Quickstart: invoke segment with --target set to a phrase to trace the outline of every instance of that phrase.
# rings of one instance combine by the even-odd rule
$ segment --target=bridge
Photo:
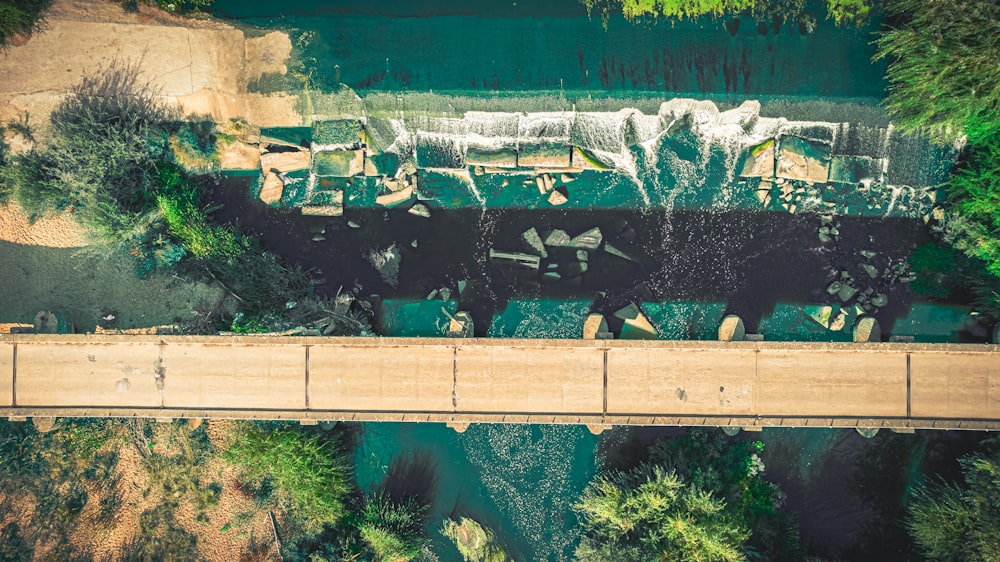
[[[68,417],[215,418],[293,420],[308,424],[326,420],[442,422],[461,430],[471,422],[585,424],[596,431],[611,425],[702,425],[758,429],[764,427],[826,427],[995,430],[1000,429],[1000,346],[980,344],[832,343],[492,339],[53,335],[0,335],[0,414],[14,419]]]

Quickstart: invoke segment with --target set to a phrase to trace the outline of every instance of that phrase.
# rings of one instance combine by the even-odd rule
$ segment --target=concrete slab
[[[13,389],[14,355],[14,345],[5,342],[0,344],[0,406],[12,406]]]
[[[160,359],[160,347],[154,343],[23,343],[17,346],[17,381],[16,401],[19,406],[108,406],[161,407],[161,396],[156,384],[155,371]]]
[[[1000,414],[1000,364],[996,355],[991,353],[916,353],[911,355],[911,413],[913,417],[941,418],[996,419]]]
[[[756,414],[764,416],[815,416],[836,417],[840,416],[891,417],[906,415],[906,354],[892,351],[864,352],[851,350],[833,351],[786,351],[763,349],[759,351],[757,367]]]
[[[671,414],[736,415],[753,413],[753,374],[755,366],[755,353],[751,350],[693,350],[653,349],[608,349],[608,412],[616,414]]]
[[[225,345],[171,343],[164,348],[164,403],[165,407],[188,408],[281,409],[305,409],[305,348],[297,345]]]
[[[452,403],[454,352],[451,346],[402,346],[380,345],[356,346],[328,346],[318,345],[310,348],[309,373],[309,408],[315,410],[340,410],[404,412],[420,411],[427,412],[450,412],[454,408]]]
[[[476,347],[459,347],[457,361],[457,389],[458,411],[475,412],[549,413],[601,413],[603,405],[603,350],[593,348],[555,347]]]

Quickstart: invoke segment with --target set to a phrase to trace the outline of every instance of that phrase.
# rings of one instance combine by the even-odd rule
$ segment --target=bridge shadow
[[[433,209],[431,218],[414,216],[403,210],[348,209],[343,217],[302,217],[296,209],[273,209],[249,200],[244,189],[238,195],[230,191],[218,216],[258,235],[266,247],[308,270],[320,281],[315,290],[321,295],[332,295],[341,290],[386,298],[420,300],[436,289],[448,288],[455,294],[462,280],[476,292],[473,302],[463,302],[460,308],[472,312],[478,336],[486,335],[493,317],[517,299],[560,299],[592,301],[594,310],[607,313],[633,301],[723,303],[726,312],[742,316],[751,332],[777,305],[836,302],[826,290],[839,272],[848,271],[862,290],[869,286],[888,295],[889,303],[875,314],[886,331],[909,310],[914,300],[904,283],[891,283],[881,278],[884,269],[903,263],[913,247],[930,239],[926,227],[920,220],[891,217],[839,216],[840,241],[827,245],[818,240],[819,218],[815,215],[750,211],[601,209],[537,210],[506,208]],[[522,267],[508,260],[490,258],[490,250],[515,253],[534,253],[521,237],[531,227],[541,234],[560,228],[571,237],[597,227],[603,238],[599,249],[551,247],[536,269]],[[394,247],[400,256],[396,284],[373,268],[369,254]],[[857,253],[863,249],[877,254],[868,261],[879,269],[880,277],[874,280],[860,267],[866,260]]]

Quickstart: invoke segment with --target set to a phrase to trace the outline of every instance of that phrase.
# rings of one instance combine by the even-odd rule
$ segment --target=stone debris
[[[421,203],[415,203],[407,212],[410,214],[421,217],[427,218],[431,218],[431,212],[429,208],[425,205]]]
[[[540,265],[540,260],[539,256],[529,254],[514,252],[508,252],[498,251],[491,248],[489,252],[490,259],[495,261],[508,262],[523,268],[538,270]]]
[[[567,246],[571,239],[566,231],[559,229],[555,229],[544,235],[544,245],[551,247],[560,247]]]
[[[521,238],[526,245],[528,249],[532,251],[544,259],[548,257],[548,253],[542,240],[535,227],[531,227],[530,229],[522,233]]]
[[[624,321],[620,336],[623,339],[656,339],[657,335],[657,331],[646,317],[639,306],[633,303],[616,311],[613,315],[614,317]]]
[[[583,339],[591,340],[596,339],[604,339],[598,337],[600,334],[609,333],[607,321],[602,314],[593,313],[589,315],[585,321],[583,329]]]
[[[569,240],[566,246],[573,248],[592,250],[597,250],[603,240],[603,236],[600,229],[598,227],[594,227]]]
[[[735,315],[728,315],[723,318],[718,331],[718,341],[742,341],[745,337],[746,333],[744,324],[741,318]]]
[[[309,151],[299,150],[294,151],[274,152],[268,152],[261,154],[260,159],[261,169],[268,170],[275,168],[279,171],[284,172],[290,172],[304,170],[308,170],[311,165],[311,155]]]
[[[547,200],[551,205],[556,206],[560,206],[567,203],[569,201],[568,194],[563,187],[552,190]]]
[[[276,173],[272,172],[268,172],[265,177],[259,197],[262,202],[269,205],[274,205],[280,202],[284,188],[284,183]]]

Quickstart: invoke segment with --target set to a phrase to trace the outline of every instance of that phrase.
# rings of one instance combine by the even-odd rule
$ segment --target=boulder
[[[614,317],[624,321],[620,337],[623,339],[656,339],[657,335],[657,331],[645,316],[639,306],[633,303],[615,312]]]
[[[219,142],[217,150],[221,170],[252,170],[259,169],[260,165],[260,153],[258,147],[236,140]]]
[[[551,231],[544,236],[544,245],[551,247],[560,247],[568,245],[571,239],[566,231],[560,229],[556,229]]]
[[[284,152],[269,152],[260,155],[261,169],[268,170],[276,169],[281,172],[289,172],[309,169],[311,164],[311,156],[308,151],[299,150]]]
[[[275,205],[279,203],[283,193],[284,183],[276,172],[268,172],[265,177],[259,196],[260,200],[266,204],[271,205]]]
[[[718,331],[718,337],[719,341],[743,341],[746,333],[744,324],[741,318],[735,315],[728,315],[723,318]]]
[[[606,319],[603,315],[594,313],[588,316],[584,324],[583,331],[583,339],[597,339],[597,333],[608,333],[608,327]]]
[[[856,323],[853,333],[853,340],[855,343],[876,342],[881,341],[881,333],[879,323],[874,317],[868,316],[862,316]]]
[[[521,234],[521,239],[529,250],[535,253],[544,259],[548,257],[548,253],[542,240],[534,226],[529,229]]]
[[[837,293],[838,298],[843,302],[847,302],[857,294],[858,290],[854,287],[848,284],[843,284]]]
[[[550,204],[554,206],[560,206],[567,203],[569,201],[568,194],[564,188],[557,188],[552,191],[547,199]]]
[[[431,218],[431,213],[429,208],[425,205],[421,203],[415,203],[407,212],[410,214],[421,217],[427,218]]]
[[[603,236],[600,229],[598,227],[594,227],[572,238],[567,245],[569,247],[590,250],[596,250],[600,245],[603,240]]]

